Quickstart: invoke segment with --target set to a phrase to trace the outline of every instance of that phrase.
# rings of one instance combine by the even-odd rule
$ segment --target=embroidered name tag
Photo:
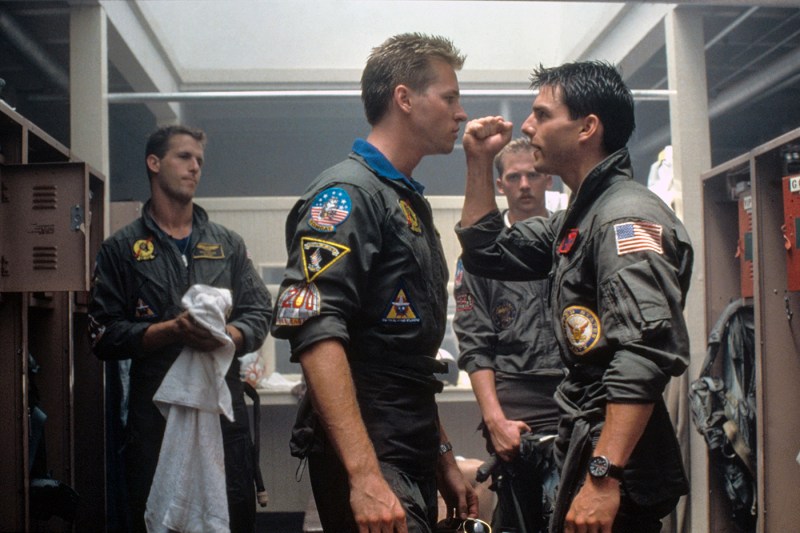
[[[194,248],[192,259],[212,259],[217,260],[226,258],[221,244],[199,243]]]

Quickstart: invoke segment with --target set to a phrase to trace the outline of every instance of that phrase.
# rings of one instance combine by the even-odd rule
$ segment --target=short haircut
[[[600,61],[588,61],[563,64],[557,67],[545,68],[541,65],[532,72],[531,79],[531,88],[539,90],[543,87],[560,88],[563,101],[569,110],[572,120],[592,114],[598,116],[604,127],[603,144],[607,153],[613,153],[626,145],[635,128],[634,107],[632,94],[624,82],[618,70],[608,62]]]
[[[367,120],[370,125],[376,125],[381,120],[389,108],[394,90],[397,86],[403,84],[418,92],[424,91],[434,80],[435,74],[430,62],[435,59],[444,61],[455,70],[460,70],[466,59],[448,38],[417,33],[406,33],[391,37],[379,46],[372,49],[361,77],[362,100],[364,105]]]
[[[511,141],[494,157],[494,166],[498,173],[498,178],[501,178],[504,172],[504,159],[506,155],[514,153],[528,152],[532,155],[535,150],[527,136],[522,138],[518,138]]]
[[[154,155],[160,159],[163,158],[169,149],[170,140],[173,136],[180,135],[188,135],[197,141],[202,145],[205,146],[207,138],[205,132],[199,129],[183,125],[168,125],[160,127],[150,135],[146,144],[145,155],[145,160],[150,155]],[[148,177],[152,175],[147,167]]]

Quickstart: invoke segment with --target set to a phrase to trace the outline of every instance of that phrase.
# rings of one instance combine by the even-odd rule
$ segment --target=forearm
[[[493,179],[492,157],[486,156],[471,156],[467,155],[467,172],[465,188],[465,195],[460,222],[462,227],[470,227],[489,213],[498,208],[496,203]]]
[[[595,455],[604,455],[613,463],[620,466],[625,466],[644,431],[654,408],[654,404],[614,403],[608,403],[606,407],[606,416],[603,428],[594,452]]]
[[[505,419],[504,413],[497,397],[495,383],[495,372],[490,369],[482,369],[471,373],[469,376],[474,394],[480,409],[482,418],[491,432],[493,426],[499,421]]]
[[[298,357],[302,367],[314,407],[321,420],[327,435],[349,475],[352,485],[353,479],[363,475],[381,475],[377,458],[360,413],[348,360],[341,344],[338,340],[328,339],[313,344]]]
[[[170,344],[175,343],[180,334],[176,319],[152,324],[145,330],[141,340],[142,349],[146,352],[151,352],[162,348]]]

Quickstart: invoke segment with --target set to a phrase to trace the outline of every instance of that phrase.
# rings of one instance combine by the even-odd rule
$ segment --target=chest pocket
[[[171,303],[171,294],[181,286],[180,281],[172,278],[160,258],[149,261],[135,263],[133,270],[134,276],[132,289],[133,293],[127,300],[132,307],[128,311],[130,317],[133,321],[146,322],[161,321],[175,316],[180,310]]]
[[[647,260],[642,260],[628,266],[617,272],[601,285],[601,290],[603,317],[607,337],[614,338],[623,343],[641,340],[670,326],[671,312],[667,301]]]

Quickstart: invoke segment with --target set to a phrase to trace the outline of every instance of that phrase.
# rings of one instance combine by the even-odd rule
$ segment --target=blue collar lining
[[[352,151],[363,158],[368,165],[379,175],[388,179],[402,182],[421,195],[422,195],[425,187],[420,183],[398,171],[386,157],[375,147],[363,139],[357,138],[353,144]]]

